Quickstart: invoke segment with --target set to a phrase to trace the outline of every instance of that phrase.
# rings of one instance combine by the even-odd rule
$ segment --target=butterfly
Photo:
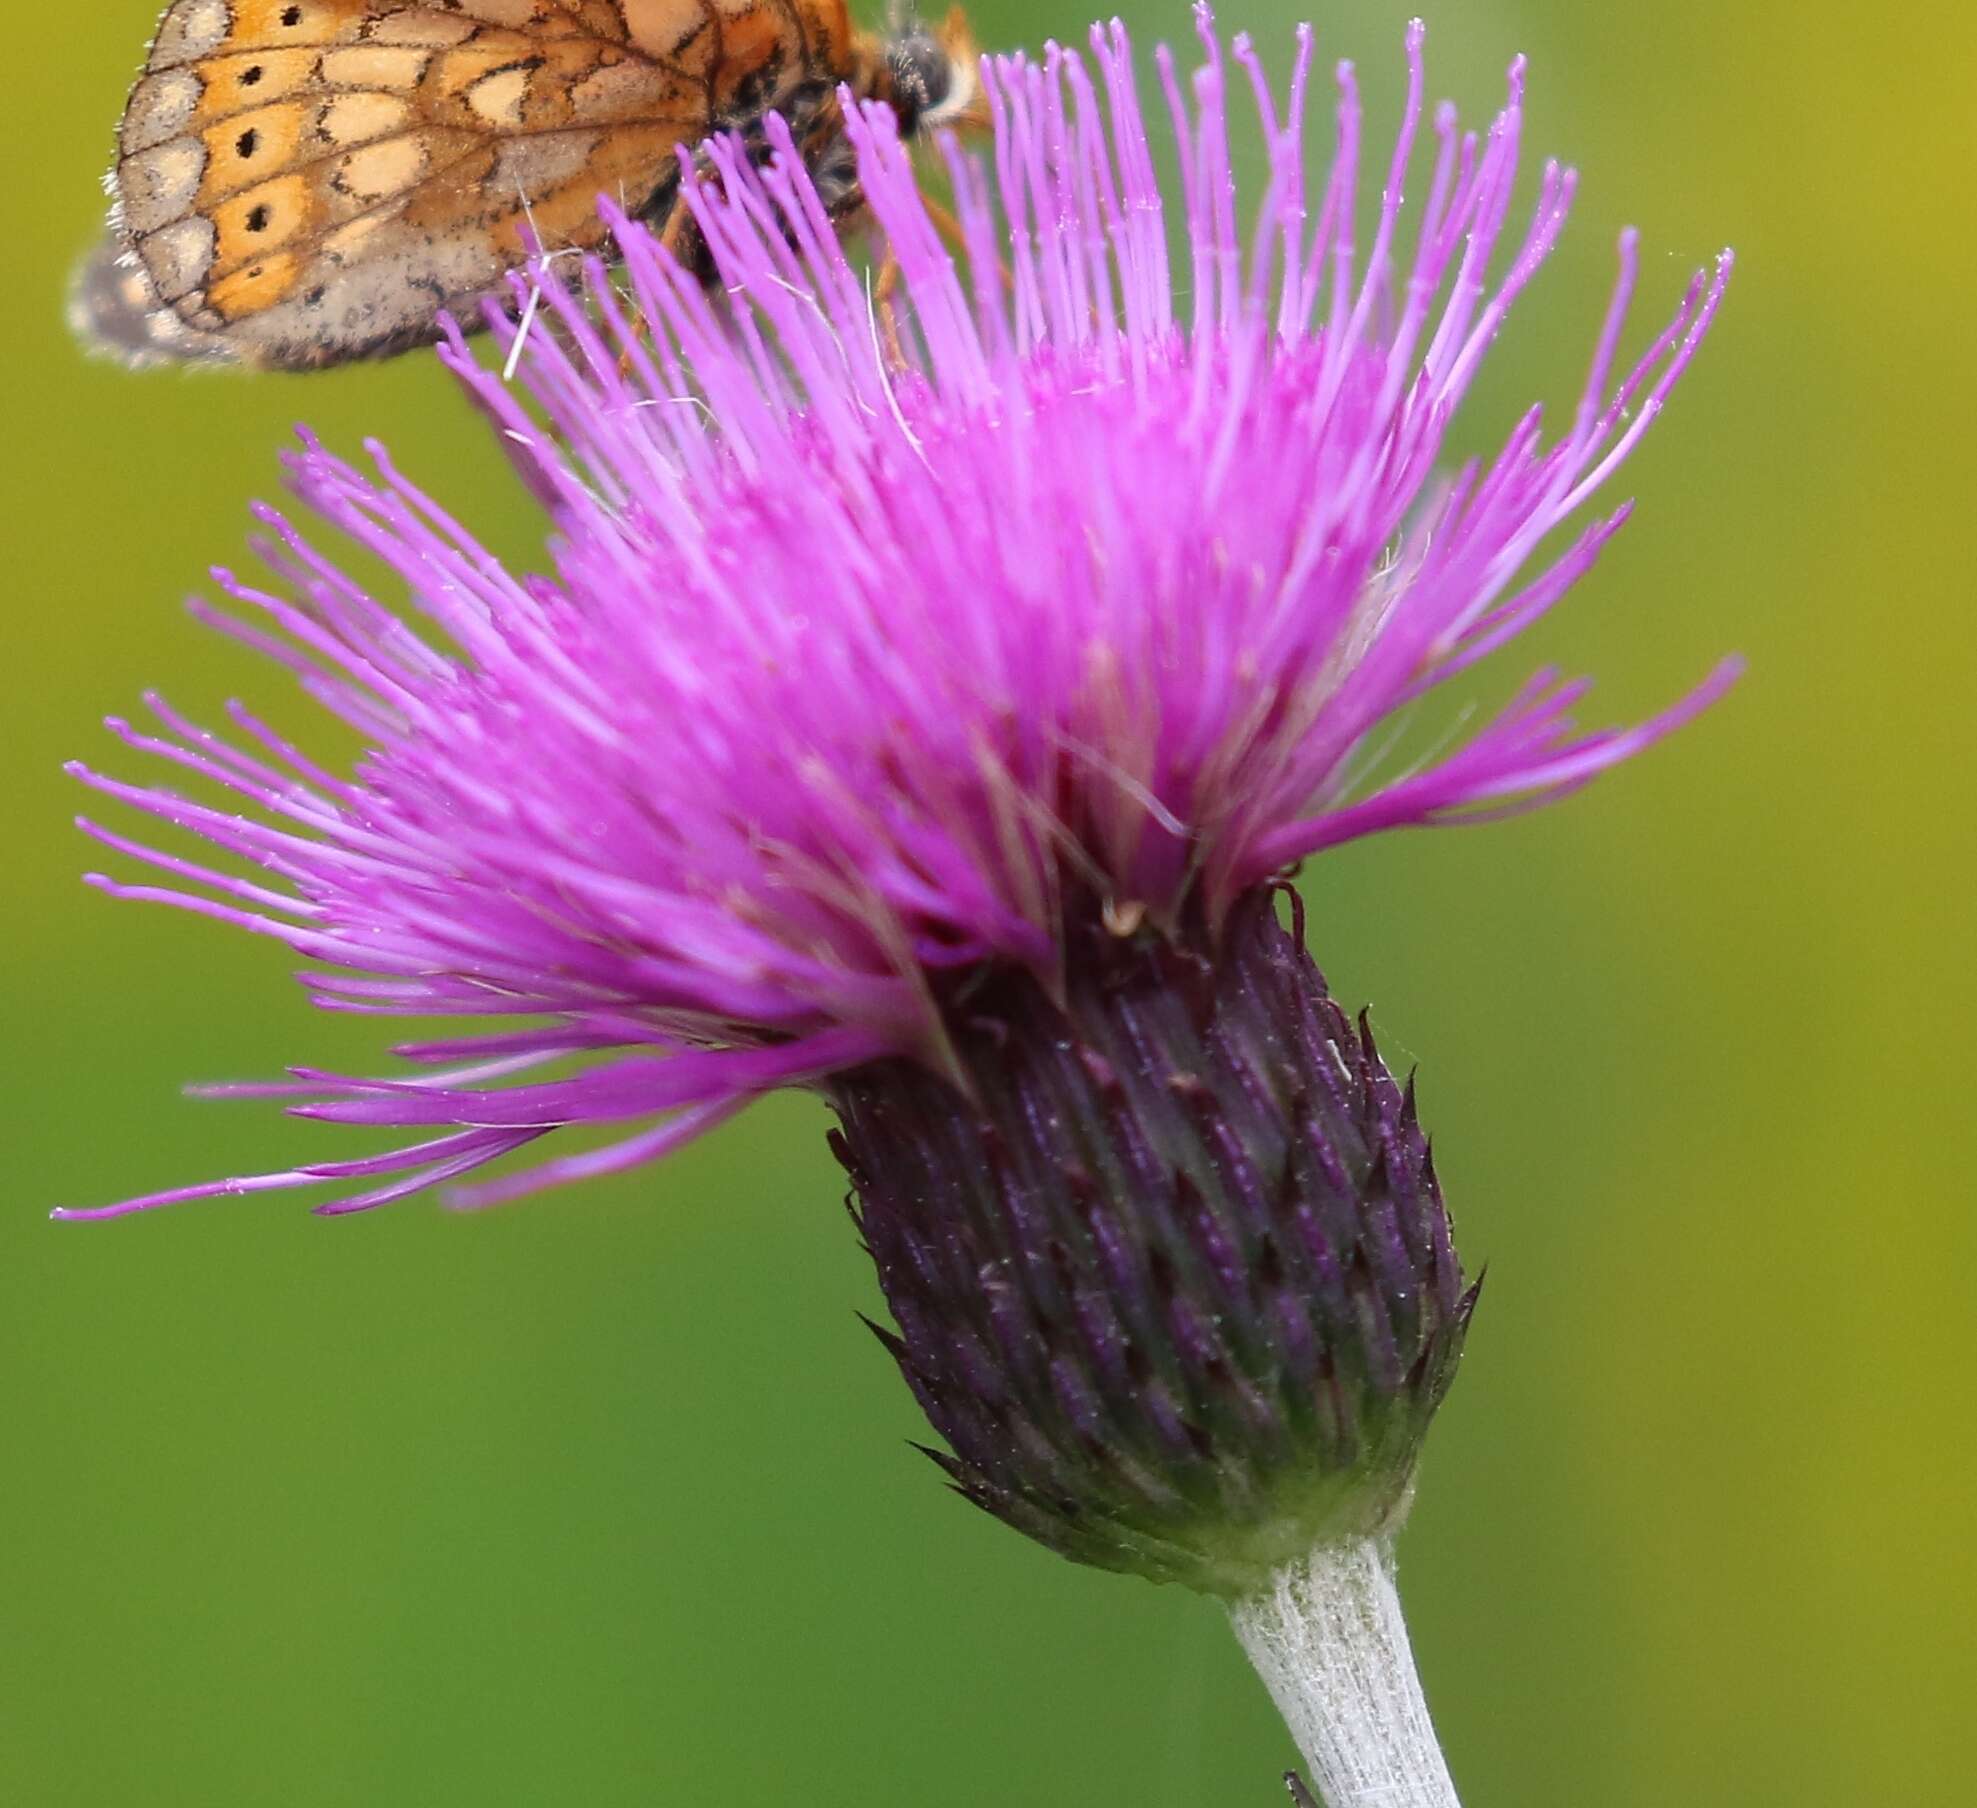
[[[676,147],[734,131],[762,158],[766,115],[784,116],[834,219],[849,224],[862,205],[837,98],[839,84],[893,108],[903,134],[981,119],[971,40],[958,10],[934,33],[903,22],[881,36],[852,28],[844,0],[174,0],[162,18],[119,128],[109,236],[79,276],[70,314],[83,339],[134,364],[181,359],[300,370],[389,355],[437,338],[442,311],[468,323],[536,249],[609,250],[595,198],[610,193],[710,276],[683,202]]]

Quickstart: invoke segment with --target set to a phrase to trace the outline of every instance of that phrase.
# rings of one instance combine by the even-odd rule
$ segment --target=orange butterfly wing
[[[594,206],[600,191],[641,206],[672,171],[674,145],[695,142],[785,73],[842,67],[850,36],[840,0],[177,0],[166,13],[124,116],[113,178],[121,268],[99,265],[78,305],[87,331],[123,350],[301,368],[383,353],[432,338],[442,308],[468,314],[539,241],[545,249],[599,246],[605,235]]]

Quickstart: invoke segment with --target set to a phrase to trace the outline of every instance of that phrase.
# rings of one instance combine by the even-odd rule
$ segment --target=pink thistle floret
[[[1307,29],[1281,101],[1244,37],[1227,60],[1204,11],[1205,62],[1185,85],[1162,50],[1159,83],[1181,147],[1179,271],[1123,29],[1094,29],[1090,51],[983,63],[996,130],[990,168],[944,143],[965,254],[950,257],[884,108],[850,106],[849,130],[873,215],[902,280],[888,300],[845,257],[781,122],[760,171],[726,143],[690,201],[727,293],[710,297],[636,225],[615,217],[622,271],[543,260],[493,323],[501,364],[483,367],[456,334],[441,354],[494,424],[553,524],[553,577],[514,576],[374,448],[368,476],[306,440],[290,469],[304,503],[401,579],[409,609],[377,602],[278,514],[263,511],[275,590],[215,574],[252,619],[197,612],[281,662],[371,750],[340,778],[237,705],[226,739],[153,702],[158,731],[113,730],[214,790],[214,804],[81,771],[90,787],[193,833],[263,875],[260,883],[84,825],[103,843],[166,874],[159,888],[94,879],[112,894],[161,899],[275,938],[319,966],[303,979],[325,1009],[515,1021],[406,1048],[400,1078],[303,1071],[272,1087],[298,1116],[423,1132],[395,1152],[168,1191],[73,1217],[336,1179],[364,1185],[322,1211],[355,1211],[463,1175],[567,1125],[617,1126],[618,1139],[453,1195],[465,1205],[650,1160],[758,1095],[901,1053],[942,1062],[944,1005],[997,962],[1052,979],[1068,909],[1104,910],[1109,922],[1214,925],[1237,898],[1313,852],[1382,827],[1472,821],[1559,796],[1685,722],[1725,688],[1730,668],[1643,726],[1583,733],[1569,717],[1585,686],[1544,671],[1454,746],[1385,778],[1373,753],[1390,718],[1536,621],[1589,569],[1628,511],[1588,508],[1655,419],[1710,325],[1730,264],[1696,277],[1668,325],[1622,375],[1615,358],[1637,270],[1633,236],[1564,434],[1547,441],[1533,409],[1493,457],[1446,469],[1443,435],[1487,348],[1562,229],[1575,177],[1547,165],[1528,225],[1509,229],[1524,76],[1481,138],[1424,105],[1420,26],[1408,34],[1409,90],[1370,245],[1354,246],[1361,113],[1350,65],[1340,66],[1330,176],[1306,189]],[[1227,126],[1231,83],[1252,93],[1269,160],[1261,202],[1239,214]]]

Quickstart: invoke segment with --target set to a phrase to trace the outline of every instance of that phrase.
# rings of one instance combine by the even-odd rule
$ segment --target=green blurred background
[[[49,1226],[44,1210],[348,1145],[259,1108],[183,1102],[182,1079],[266,1074],[295,1059],[362,1064],[375,1039],[305,1010],[278,950],[208,924],[83,893],[64,756],[114,757],[96,719],[156,683],[197,714],[239,691],[280,706],[282,680],[189,625],[175,606],[211,559],[232,559],[292,420],[346,447],[373,432],[511,555],[536,533],[442,372],[426,357],[309,380],[133,375],[83,361],[64,336],[60,290],[98,220],[95,181],[154,0],[101,0],[29,43],[4,121],[13,267],[6,304],[9,917],[0,946],[11,1178],[0,1220],[0,1364],[8,1455],[0,1522],[0,1799],[23,1804],[811,1804],[1174,1808],[1271,1803],[1289,1747],[1211,1605],[1055,1562],[946,1495],[917,1456],[912,1406],[851,1311],[873,1305],[812,1102],[780,1099],[664,1168],[465,1221],[421,1201],[334,1225],[267,1198],[91,1228]],[[1525,399],[1571,393],[1623,221],[1643,227],[1648,314],[1722,241],[1744,260],[1716,338],[1625,481],[1644,508],[1540,649],[1602,674],[1602,711],[1645,711],[1738,647],[1751,675],[1699,728],[1566,806],[1490,832],[1393,838],[1325,857],[1308,878],[1319,958],[1422,1077],[1466,1252],[1492,1273],[1469,1359],[1430,1450],[1402,1573],[1430,1695],[1470,1806],[1970,1803],[1969,1704],[1977,1685],[1971,1290],[1977,1235],[1964,1153],[1972,1063],[1971,111],[1977,32],[1960,2],[1876,14],[1833,0],[1453,0],[1431,18],[1431,81],[1481,116],[1514,49],[1533,57],[1533,140],[1586,172],[1575,228],[1501,342],[1468,432],[1500,432]],[[1391,122],[1404,4],[1335,0],[1318,15],[1327,50],[1360,58],[1378,119]],[[984,41],[1015,46],[1081,24],[1032,0],[983,0]],[[1282,55],[1290,14],[1262,1],[1225,12]],[[1143,43],[1187,26],[1166,0],[1130,9]]]

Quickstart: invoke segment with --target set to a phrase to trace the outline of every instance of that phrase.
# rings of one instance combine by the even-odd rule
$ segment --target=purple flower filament
[[[518,1021],[399,1049],[406,1073],[378,1079],[299,1069],[284,1083],[218,1090],[286,1098],[296,1115],[423,1134],[391,1153],[176,1189],[69,1217],[339,1179],[364,1184],[321,1211],[354,1211],[462,1176],[565,1125],[621,1126],[621,1138],[454,1194],[469,1205],[654,1159],[771,1090],[902,1054],[944,1063],[943,1007],[962,975],[1001,964],[1051,980],[1074,899],[1126,921],[1217,921],[1245,894],[1311,853],[1380,828],[1482,820],[1560,796],[1690,719],[1731,681],[1729,664],[1669,711],[1634,728],[1582,732],[1570,719],[1586,685],[1541,671],[1496,715],[1414,771],[1366,770],[1383,723],[1538,620],[1590,568],[1628,512],[1588,508],[1650,426],[1708,330],[1730,267],[1698,275],[1644,356],[1615,375],[1637,264],[1632,234],[1574,413],[1550,443],[1533,408],[1494,457],[1443,470],[1445,431],[1491,340],[1562,230],[1575,178],[1551,164],[1522,233],[1510,228],[1524,73],[1481,138],[1425,106],[1419,24],[1408,33],[1409,95],[1366,257],[1353,244],[1361,106],[1342,64],[1330,176],[1307,192],[1308,28],[1281,104],[1245,37],[1227,60],[1202,10],[1203,64],[1185,84],[1162,49],[1159,82],[1179,142],[1186,253],[1177,273],[1123,28],[1094,28],[1090,52],[984,61],[996,132],[990,168],[944,144],[966,255],[943,245],[885,108],[851,106],[849,128],[876,222],[903,275],[894,340],[864,274],[844,256],[781,122],[768,168],[713,145],[719,179],[689,197],[727,292],[710,296],[638,227],[616,219],[623,269],[542,261],[492,330],[527,400],[454,337],[441,354],[492,422],[553,524],[553,576],[514,576],[373,447],[368,475],[307,440],[289,468],[304,503],[401,578],[409,607],[375,601],[277,512],[262,511],[273,590],[214,574],[244,614],[195,612],[278,661],[371,749],[343,779],[236,705],[226,739],[152,701],[161,731],[112,730],[218,792],[215,805],[77,769],[85,783],[262,870],[258,882],[84,824],[102,843],[164,872],[161,887],[93,878],[113,895],[159,899],[275,938],[309,961],[308,991],[326,1010]],[[1226,123],[1230,82],[1251,88],[1268,147],[1268,184],[1251,214],[1238,208]],[[1577,537],[1535,570],[1539,545],[1570,523]]]

